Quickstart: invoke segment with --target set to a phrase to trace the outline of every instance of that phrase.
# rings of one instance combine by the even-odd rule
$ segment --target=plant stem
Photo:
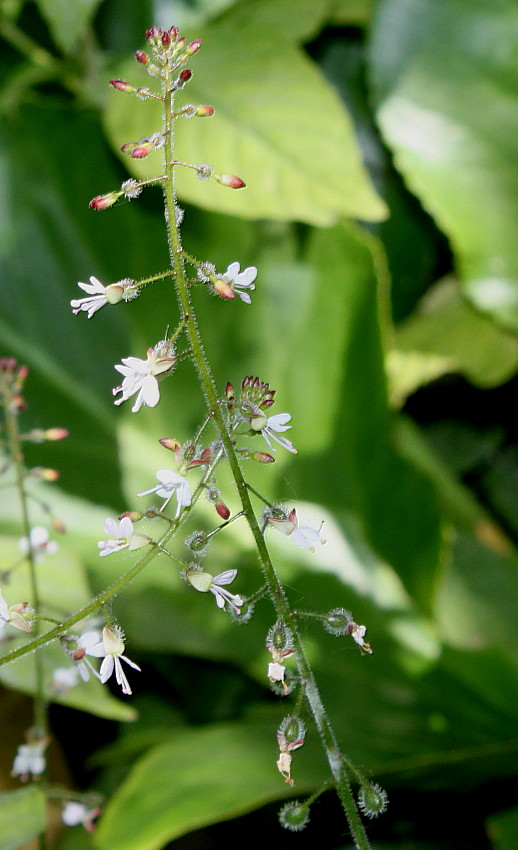
[[[334,780],[337,792],[343,806],[356,847],[360,850],[367,850],[370,846],[350,786],[346,759],[340,752],[334,730],[326,713],[312,669],[306,656],[295,616],[291,609],[283,587],[279,580],[268,551],[250,499],[249,489],[243,475],[232,440],[228,432],[212,372],[204,350],[195,314],[191,302],[184,266],[184,257],[179,230],[176,220],[176,205],[174,175],[174,94],[169,73],[164,81],[163,91],[165,108],[164,123],[164,168],[167,179],[163,185],[171,262],[175,275],[175,288],[191,350],[191,354],[207,404],[226,455],[241,501],[242,509],[256,544],[260,564],[277,616],[292,633],[300,679],[320,736]]]

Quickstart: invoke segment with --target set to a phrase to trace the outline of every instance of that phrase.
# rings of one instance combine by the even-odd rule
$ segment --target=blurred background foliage
[[[260,269],[252,307],[195,295],[206,346],[220,385],[256,373],[277,390],[277,409],[292,412],[297,458],[279,454],[274,469],[248,469],[249,479],[268,496],[296,501],[301,515],[317,524],[324,517],[327,546],[311,557],[272,535],[269,541],[295,607],[317,610],[345,605],[367,629],[376,654],[363,658],[354,646],[307,627],[307,644],[328,708],[347,753],[389,791],[390,809],[370,830],[374,847],[395,850],[513,850],[517,847],[518,651],[517,601],[518,461],[515,403],[518,361],[518,13],[511,0],[0,0],[0,276],[0,352],[30,365],[26,426],[68,427],[68,441],[31,447],[29,462],[60,468],[60,483],[37,490],[68,527],[57,554],[39,568],[47,604],[65,613],[74,611],[132,563],[124,556],[99,561],[96,545],[104,518],[135,506],[135,492],[152,485],[156,469],[168,463],[158,437],[190,437],[204,409],[189,366],[180,368],[154,411],[112,408],[113,364],[154,344],[174,321],[176,306],[168,285],[155,286],[125,308],[102,310],[91,322],[70,313],[77,280],[139,278],[167,268],[167,246],[159,190],[100,214],[87,209],[91,197],[117,188],[129,175],[157,173],[158,161],[122,159],[118,147],[160,129],[156,108],[108,88],[111,77],[143,83],[143,70],[130,58],[150,24],[181,27],[187,38],[203,38],[187,100],[216,106],[213,120],[178,122],[179,155],[243,177],[248,189],[234,193],[180,174],[186,249],[222,270],[234,260]],[[52,698],[51,779],[77,789],[99,788],[110,800],[93,838],[77,828],[61,831],[54,811],[52,846],[61,850],[142,850],[214,848],[248,842],[251,833],[285,848],[349,846],[334,795],[321,797],[304,834],[280,833],[275,814],[281,797],[313,790],[326,775],[313,730],[296,756],[294,793],[276,775],[275,729],[286,708],[264,683],[264,636],[273,618],[267,602],[239,629],[207,600],[192,593],[160,557],[116,600],[115,611],[127,634],[128,654],[144,671],[131,677],[135,696],[124,702],[93,682]],[[4,733],[0,803],[0,849],[15,850],[40,831],[45,818],[42,794],[36,786],[17,790],[9,766],[30,720],[32,658],[1,670],[0,716]],[[259,585],[251,540],[237,524],[209,550],[210,572],[239,567],[240,591],[251,592]],[[20,513],[9,492],[1,490],[1,570],[16,560]],[[49,681],[62,656],[53,646],[44,652]],[[21,570],[10,579],[13,596],[27,592]],[[208,504],[196,516],[197,527],[215,524]],[[235,510],[238,499],[227,483],[227,502]],[[33,523],[48,520],[34,508]]]

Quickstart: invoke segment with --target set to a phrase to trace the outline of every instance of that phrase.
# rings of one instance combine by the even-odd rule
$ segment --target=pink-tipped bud
[[[17,383],[20,384],[24,382],[27,378],[29,373],[29,369],[27,365],[21,365],[18,370],[17,375]]]
[[[52,517],[51,522],[52,528],[58,533],[62,534],[66,533],[66,527],[62,521],[57,517]]]
[[[199,39],[190,43],[186,49],[186,51],[188,55],[192,55],[198,51],[200,49],[201,45],[201,40]]]
[[[225,281],[217,277],[213,282],[213,288],[216,293],[221,297],[227,300],[235,300],[235,293],[231,286]]]
[[[92,209],[99,210],[103,210],[110,207],[116,203],[122,193],[114,191],[105,195],[97,196],[90,201],[89,206]]]
[[[139,521],[143,518],[144,514],[142,512],[134,510],[135,511],[127,511],[119,516],[119,521],[128,516],[134,524]]]
[[[144,142],[136,146],[131,153],[131,157],[137,159],[141,159],[146,157],[155,149],[152,142]]]
[[[217,181],[223,185],[233,189],[237,189],[244,188],[246,185],[244,181],[240,178],[234,175],[228,175],[214,175],[214,177]]]
[[[251,454],[251,458],[256,461],[262,463],[270,463],[275,462],[275,458],[271,455],[267,453],[258,451]]]
[[[185,44],[186,40],[183,36],[182,38],[177,39],[176,44],[176,48],[175,52],[177,52],[183,48]]]
[[[191,79],[192,75],[192,71],[189,69],[184,69],[180,72],[179,77],[179,82],[183,85],[189,80]]]
[[[138,62],[144,65],[146,65],[150,62],[149,57],[145,52],[141,50],[137,50],[135,53],[135,57]]]
[[[110,85],[119,91],[132,93],[136,91],[136,88],[130,84],[122,80],[111,80]]]
[[[49,441],[58,441],[67,438],[69,434],[68,430],[64,428],[57,427],[48,429],[44,432],[45,436],[44,438]]]
[[[59,479],[60,475],[58,471],[52,468],[34,467],[31,471],[31,473],[34,477],[47,482],[53,482]]]
[[[219,501],[215,506],[218,514],[223,520],[227,520],[230,516],[230,510],[223,502]]]
[[[226,386],[225,391],[226,398],[230,401],[234,401],[234,390],[233,386],[231,382],[227,382]]]
[[[214,115],[214,107],[207,105],[199,105],[196,109],[195,115],[198,117],[206,117]]]
[[[176,41],[176,38],[177,40],[179,34],[179,30],[176,26],[172,26],[168,31],[172,41]]]
[[[165,46],[169,46],[171,42],[171,36],[169,32],[163,32],[161,37],[162,45]]]
[[[159,440],[159,441],[162,446],[171,451],[177,452],[175,451],[182,446],[177,439],[171,438],[163,438]]]
[[[0,359],[0,371],[4,373],[14,373],[17,367],[17,360],[12,357],[5,357]]]

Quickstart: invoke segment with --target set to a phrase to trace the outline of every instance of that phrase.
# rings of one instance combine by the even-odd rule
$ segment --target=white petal
[[[113,537],[118,538],[119,536],[119,525],[117,521],[110,517],[105,520],[104,524],[104,528],[105,532]]]
[[[257,269],[254,267],[248,267],[239,274],[236,280],[236,285],[248,287],[252,285],[255,280],[257,276]]]
[[[238,295],[244,303],[251,304],[251,297],[245,292],[241,292],[238,290],[236,290]]]
[[[216,576],[213,580],[214,584],[219,585],[226,585],[231,583],[235,578],[237,574],[237,569],[231,569],[220,574]]]
[[[285,424],[291,420],[291,415],[287,413],[280,413],[272,416],[268,418],[267,423],[267,427],[279,432],[282,432],[291,428],[291,425],[287,425]]]
[[[112,674],[115,666],[114,657],[111,655],[107,655],[104,659],[101,666],[100,673],[100,678],[102,683],[105,684]]]
[[[239,273],[240,269],[240,262],[234,262],[229,265],[225,274],[227,276],[234,280]]]
[[[118,536],[123,538],[128,539],[132,536],[134,532],[134,528],[132,520],[127,515],[120,521],[119,528],[119,532]]]

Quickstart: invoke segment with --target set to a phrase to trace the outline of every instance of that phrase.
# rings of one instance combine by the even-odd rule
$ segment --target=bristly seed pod
[[[375,783],[372,783],[361,787],[358,796],[358,805],[363,814],[367,817],[374,818],[385,812],[388,805],[388,796],[386,791],[379,785]]]
[[[279,820],[282,827],[291,831],[302,831],[309,821],[309,806],[304,804],[299,801],[293,801],[284,805],[279,812]]]

